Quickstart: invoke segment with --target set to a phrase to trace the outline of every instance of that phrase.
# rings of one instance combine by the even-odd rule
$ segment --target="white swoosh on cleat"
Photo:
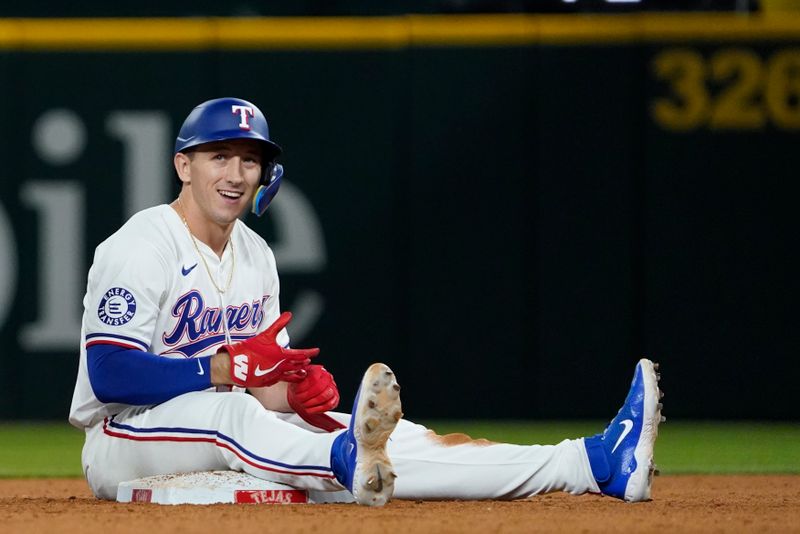
[[[629,434],[633,427],[633,423],[631,419],[626,419],[618,423],[625,426],[622,432],[617,441],[611,452],[612,455],[617,448],[627,435]]]

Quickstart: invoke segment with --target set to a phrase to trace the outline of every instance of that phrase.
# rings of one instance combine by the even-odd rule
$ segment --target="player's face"
[[[260,180],[262,165],[261,147],[257,141],[248,139],[238,139],[201,145],[189,155],[184,165],[191,189],[191,200],[207,219],[223,226],[232,223],[247,210]]]

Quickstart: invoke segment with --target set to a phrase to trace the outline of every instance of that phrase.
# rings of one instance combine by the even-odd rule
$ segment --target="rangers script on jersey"
[[[79,371],[69,417],[71,423],[80,428],[88,427],[128,406],[120,404],[104,404],[95,395],[88,376],[86,350],[90,345],[101,343],[136,349],[169,358],[192,358],[214,354],[220,345],[246,339],[262,331],[279,316],[279,284],[274,255],[264,240],[239,220],[230,237],[233,247],[227,245],[221,259],[200,240],[197,245],[217,283],[221,286],[228,279],[235,255],[235,277],[248,283],[234,283],[223,295],[215,289],[180,216],[169,206],[161,205],[137,213],[115,233],[97,247],[88,278],[82,323]],[[277,341],[285,347],[289,342],[288,333],[283,329]]]

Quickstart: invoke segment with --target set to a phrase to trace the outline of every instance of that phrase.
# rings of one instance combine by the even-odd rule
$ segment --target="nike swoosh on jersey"
[[[622,432],[614,446],[611,452],[612,455],[614,452],[628,434],[629,434],[633,427],[633,423],[631,419],[626,419],[618,423],[625,427]]]
[[[257,364],[257,366],[254,371],[254,373],[256,377],[260,377],[265,375],[275,370],[279,365],[285,361],[285,359],[278,361],[273,367],[265,370],[260,369],[260,368]]]
[[[198,365],[199,370],[197,374],[202,376],[203,374],[204,376],[204,370],[200,361],[201,360],[196,360]]]
[[[181,270],[183,276],[187,276],[198,264],[196,262],[195,264],[187,268],[186,267],[182,267]]]

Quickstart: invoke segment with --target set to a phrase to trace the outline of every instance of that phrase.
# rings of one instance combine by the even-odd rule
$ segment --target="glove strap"
[[[240,363],[238,368],[235,360],[239,354],[236,354],[236,349],[235,345],[224,345],[219,348],[217,352],[225,351],[228,353],[230,361],[230,368],[229,375],[234,385],[241,387],[247,387],[245,383],[248,376],[249,378],[250,369],[246,366],[242,368]]]
[[[347,428],[346,426],[324,413],[314,414],[308,413],[306,409],[300,404],[288,399],[290,407],[305,421],[311,425],[329,432]]]
[[[584,438],[584,443],[592,472],[596,481],[601,484],[609,480],[611,476],[611,470],[603,443],[601,434],[595,436]]]

